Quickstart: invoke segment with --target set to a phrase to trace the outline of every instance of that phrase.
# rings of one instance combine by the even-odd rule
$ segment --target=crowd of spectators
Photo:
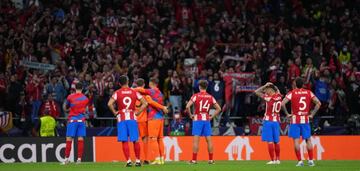
[[[354,0],[51,0],[1,0],[0,8],[0,104],[13,113],[18,118],[16,126],[24,127],[46,112],[56,118],[66,116],[61,107],[67,95],[71,92],[76,82],[83,82],[85,92],[93,104],[89,108],[89,119],[112,116],[106,105],[110,96],[119,86],[116,81],[120,75],[127,74],[131,80],[138,78],[158,77],[167,104],[171,105],[172,113],[180,113],[184,118],[183,106],[196,90],[196,82],[200,79],[207,79],[210,83],[209,92],[214,95],[227,112],[224,116],[253,116],[262,114],[264,104],[251,93],[239,93],[235,95],[233,105],[225,100],[225,87],[222,75],[227,72],[255,72],[259,83],[273,82],[284,95],[291,87],[291,81],[300,76],[305,78],[307,88],[312,89],[323,104],[319,115],[330,115],[337,118],[333,124],[344,124],[351,114],[360,114],[360,43],[360,0]],[[31,69],[22,65],[23,61],[39,62],[56,66],[54,70]],[[188,58],[196,59],[196,65],[189,67],[183,63]],[[97,127],[109,124],[95,120],[90,124]],[[224,56],[231,56],[231,60],[223,61]]]

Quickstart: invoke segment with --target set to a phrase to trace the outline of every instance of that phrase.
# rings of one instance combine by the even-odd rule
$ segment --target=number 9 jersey
[[[122,88],[118,90],[112,95],[112,98],[116,101],[117,107],[119,112],[117,116],[117,120],[118,122],[126,120],[135,120],[136,102],[136,101],[141,99],[142,97],[142,95],[130,88]]]
[[[191,98],[191,100],[194,104],[195,108],[194,113],[194,121],[200,120],[205,121],[206,121],[210,120],[209,111],[211,106],[212,106],[217,103],[216,102],[215,98],[209,94],[205,92],[201,92],[194,94]]]

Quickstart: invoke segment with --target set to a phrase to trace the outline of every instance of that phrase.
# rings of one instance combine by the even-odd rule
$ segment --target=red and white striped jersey
[[[272,96],[268,95],[263,96],[263,98],[266,102],[266,107],[264,117],[263,119],[267,121],[271,121],[278,122],[280,121],[280,114],[282,98],[281,94],[275,93],[277,94],[270,95]]]
[[[104,80],[103,79],[99,80],[97,79],[93,81],[94,84],[96,89],[99,96],[103,96],[104,95],[104,91],[106,87],[106,84]]]
[[[136,119],[135,115],[136,107],[136,101],[141,99],[142,97],[142,95],[130,88],[121,88],[115,92],[112,96],[112,97],[117,103],[118,112],[117,119],[118,122],[125,120],[134,120]]]
[[[291,123],[294,124],[302,124],[309,123],[309,117],[311,104],[312,100],[315,96],[311,91],[306,89],[301,88],[299,89],[295,89],[289,92],[286,96],[287,99],[291,101],[291,110],[293,115],[291,119]]]
[[[194,120],[201,120],[206,121],[210,120],[209,111],[210,109],[216,102],[215,98],[209,94],[205,92],[201,92],[194,94],[191,98],[191,100],[194,104],[195,108],[194,115]]]

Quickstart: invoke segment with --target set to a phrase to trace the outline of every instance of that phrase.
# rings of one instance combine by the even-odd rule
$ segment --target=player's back
[[[115,101],[116,99],[117,107],[119,112],[118,121],[125,120],[134,120],[135,118],[136,105],[136,101],[142,97],[140,94],[130,88],[121,88],[117,90],[112,97]]]
[[[216,103],[216,101],[214,97],[206,92],[201,92],[194,94],[191,98],[192,102],[193,101],[195,108],[194,112],[195,116],[194,120],[208,120],[210,119],[209,112],[211,106]]]
[[[84,115],[86,111],[86,108],[89,102],[88,98],[83,94],[81,93],[72,93],[74,94],[70,94],[67,98],[66,104],[70,107],[70,110],[68,118],[70,119],[75,116]]]
[[[272,95],[266,95],[265,94],[264,99],[266,102],[266,108],[264,118],[264,120],[271,121],[280,121],[280,114],[282,98],[282,95],[278,93],[276,93]]]
[[[151,88],[153,89],[148,89],[148,92],[151,98],[156,102],[162,105],[163,105],[163,95],[159,89],[157,88]],[[149,106],[148,118],[151,119],[162,119],[163,117],[163,111],[153,106]]]
[[[315,96],[311,91],[306,89],[301,88],[299,89],[295,89],[289,92],[285,97],[291,101],[291,110],[293,115],[294,115],[292,119],[292,123],[302,124],[303,123],[308,123],[309,121],[308,114],[309,116],[310,112],[312,98],[316,97]]]

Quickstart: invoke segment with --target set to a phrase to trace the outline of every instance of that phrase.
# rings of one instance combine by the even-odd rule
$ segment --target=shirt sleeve
[[[89,105],[90,103],[89,97],[88,99],[85,95],[86,99],[86,105]]]
[[[70,100],[68,96],[65,101],[65,104],[68,106],[70,106]]]
[[[152,106],[159,109],[163,109],[166,107],[162,105],[153,100],[150,96],[146,95],[148,96],[145,96],[146,101]]]
[[[212,97],[212,104],[216,104],[217,103],[214,97]]]
[[[138,92],[136,92],[137,99],[139,100],[143,98],[143,96]]]
[[[287,99],[290,100],[292,99],[292,92],[289,92],[286,96]]]
[[[150,95],[151,94],[150,90],[139,87],[138,88],[134,88],[134,90],[142,94],[146,95]]]
[[[197,97],[195,96],[197,95],[193,95],[190,100],[195,103]]]
[[[116,91],[112,96],[113,99],[116,100],[117,100],[117,96],[118,98],[117,93]]]
[[[310,91],[310,97],[311,99],[315,97],[314,93]]]

